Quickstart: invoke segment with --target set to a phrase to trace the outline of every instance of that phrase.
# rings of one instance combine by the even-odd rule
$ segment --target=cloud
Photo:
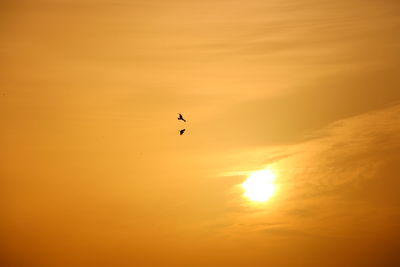
[[[225,222],[219,231],[224,238],[237,241],[244,247],[258,247],[254,256],[265,262],[265,255],[260,251],[283,251],[292,255],[293,262],[289,259],[281,260],[286,264],[300,264],[310,266],[320,266],[334,250],[337,256],[332,262],[332,266],[376,266],[378,262],[385,262],[390,266],[395,266],[396,241],[400,238],[397,231],[400,219],[398,191],[400,184],[398,177],[400,157],[398,153],[400,149],[400,104],[390,107],[337,121],[315,133],[314,138],[300,144],[282,146],[280,152],[277,147],[264,149],[265,158],[274,158],[274,155],[292,155],[288,157],[277,157],[273,163],[266,159],[264,167],[270,163],[277,172],[280,191],[270,202],[256,206],[249,204],[230,210],[230,215],[226,214]],[[255,154],[260,157],[260,151],[256,150]],[[279,257],[272,257],[279,262]]]
[[[396,105],[376,112],[371,112],[336,122],[316,133],[316,138],[300,144],[284,146],[281,152],[275,146],[276,158],[267,147],[265,154],[269,158],[276,159],[272,162],[268,160],[264,161],[264,166],[272,165],[278,174],[279,193],[269,202],[262,206],[242,205],[239,209],[234,202],[235,209],[231,209],[232,215],[229,219],[232,225],[228,231],[238,233],[254,233],[254,231],[265,231],[265,226],[259,226],[268,223],[274,229],[278,226],[280,232],[295,231],[314,236],[341,238],[345,236],[354,238],[364,236],[376,237],[380,236],[384,239],[390,240],[400,215],[398,211],[400,200],[397,196],[400,183],[398,178],[400,157],[398,153],[400,149],[400,124],[400,106]],[[259,157],[261,152],[255,152]]]

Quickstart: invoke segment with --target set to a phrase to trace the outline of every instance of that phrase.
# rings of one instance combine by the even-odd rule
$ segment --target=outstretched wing
[[[181,113],[179,113],[179,115],[178,119],[183,119],[183,117]]]
[[[181,129],[183,130],[180,130],[180,135],[182,135],[185,131],[185,129]]]

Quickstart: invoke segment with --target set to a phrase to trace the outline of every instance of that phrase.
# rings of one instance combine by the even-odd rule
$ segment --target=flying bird
[[[183,130],[180,130],[180,135],[182,135],[185,131],[185,129],[181,129]]]
[[[179,113],[178,121],[179,120],[181,120],[185,122],[187,121],[183,118],[182,114]]]

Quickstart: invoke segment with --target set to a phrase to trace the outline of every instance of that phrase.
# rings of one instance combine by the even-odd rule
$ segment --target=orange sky
[[[0,178],[1,220],[0,265],[10,267],[211,266],[248,267],[345,266],[352,267],[399,266],[400,212],[400,2],[393,0],[235,0],[171,1],[153,0],[49,0],[4,1],[0,2]],[[268,202],[256,204],[243,197],[240,185],[251,172],[271,168],[277,176],[278,191]],[[185,114],[188,123],[175,120],[178,112]],[[187,130],[183,137],[177,134],[183,125]]]

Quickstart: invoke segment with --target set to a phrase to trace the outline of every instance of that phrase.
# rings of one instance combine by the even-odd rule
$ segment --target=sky
[[[395,0],[202,0],[146,0],[2,0],[0,4],[0,235],[0,264],[9,267],[68,267],[189,266],[232,267],[259,266],[294,267],[299,266],[390,267],[399,266],[400,212],[400,3]],[[244,196],[242,184],[254,172],[267,169],[275,174],[276,192],[267,202],[254,202]],[[177,121],[177,114],[182,113],[188,122]],[[187,128],[183,136],[178,135],[181,128]]]

